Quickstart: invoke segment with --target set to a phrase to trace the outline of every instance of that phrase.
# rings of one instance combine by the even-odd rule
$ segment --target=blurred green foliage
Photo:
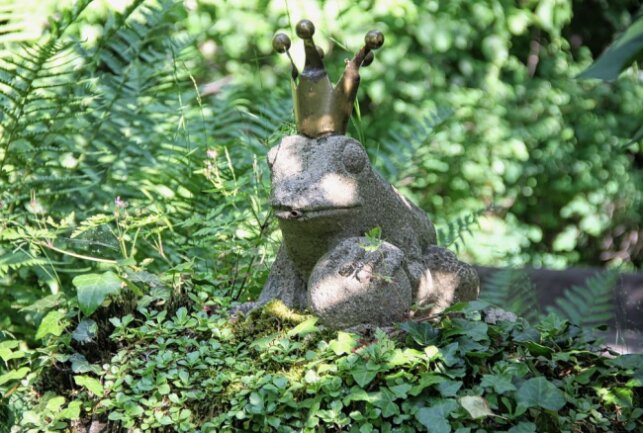
[[[307,1],[271,2],[247,0],[243,1],[208,1],[189,3],[188,30],[198,36],[202,54],[214,66],[204,74],[226,75],[258,85],[261,89],[288,88],[287,61],[271,53],[270,38],[278,29],[291,33],[295,22],[306,16],[317,23],[317,42],[327,51],[326,64],[332,77],[338,79],[344,59],[360,47],[364,33],[373,26],[383,31],[387,39],[374,64],[364,71],[360,93],[361,125],[369,148],[380,168],[439,222],[495,204],[504,210],[483,217],[480,231],[466,245],[467,253],[479,264],[526,264],[560,267],[572,264],[596,265],[630,263],[639,268],[643,257],[640,232],[641,198],[640,142],[630,143],[643,121],[643,87],[635,69],[613,84],[579,81],[573,78],[591,63],[593,49],[595,56],[610,43],[613,35],[627,26],[639,4],[635,1],[594,2],[548,1],[331,1],[325,2]],[[452,112],[434,133],[425,135],[421,120],[445,109]],[[301,43],[293,37],[295,59],[301,61]],[[408,130],[391,141],[390,131]],[[584,9],[592,8],[591,18]]]

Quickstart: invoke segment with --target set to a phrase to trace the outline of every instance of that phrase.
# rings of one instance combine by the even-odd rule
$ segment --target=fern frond
[[[50,261],[45,258],[34,256],[22,250],[8,253],[0,256],[0,278],[7,275],[9,271],[16,271],[22,268],[44,266],[48,265]]]
[[[420,149],[428,145],[431,137],[439,126],[446,122],[453,112],[449,110],[439,110],[435,113],[431,113],[418,118],[403,126],[399,126],[395,129],[389,132],[389,136],[381,140],[379,144],[384,150],[376,155],[375,161],[386,177],[394,180],[398,180],[406,176],[404,172],[409,167],[414,166],[416,155]]]
[[[480,299],[490,303],[524,318],[531,321],[536,319],[539,314],[539,305],[534,286],[528,274],[523,270],[508,268],[493,273],[481,287],[480,295]]]
[[[548,313],[554,313],[580,326],[589,327],[604,324],[615,317],[615,287],[619,277],[618,271],[608,270],[588,278],[585,282],[585,286],[573,286],[565,291],[563,295],[555,300],[554,305],[550,306],[546,309]]]
[[[451,220],[447,223],[445,228],[443,225],[437,227],[436,229],[438,240],[438,244],[444,247],[449,247],[453,246],[459,252],[460,244],[464,241],[464,237],[467,233],[471,235],[471,228],[478,223],[480,217],[490,209],[488,208],[483,208],[477,211],[469,213]]]

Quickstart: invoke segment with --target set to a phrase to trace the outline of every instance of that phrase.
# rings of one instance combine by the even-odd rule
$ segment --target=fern
[[[438,244],[444,247],[449,247],[453,246],[458,252],[461,245],[464,241],[464,236],[467,234],[471,234],[471,227],[477,224],[481,215],[487,212],[491,208],[484,208],[477,211],[452,219],[444,226],[438,226],[437,229]]]
[[[379,141],[378,146],[374,160],[374,164],[381,170],[386,177],[398,183],[404,179],[414,167],[417,153],[423,147],[429,146],[430,139],[437,129],[449,119],[452,114],[450,110],[442,109],[434,113],[425,115],[389,132],[389,136]]]
[[[554,313],[582,327],[590,327],[605,323],[614,318],[615,311],[614,292],[619,276],[618,272],[613,270],[608,270],[588,278],[583,286],[573,286],[565,291],[563,295],[555,300],[554,305],[549,306],[545,309],[549,313]]]
[[[508,268],[493,273],[482,287],[480,293],[480,299],[523,317],[528,320],[534,320],[538,318],[539,314],[539,305],[534,286],[528,274],[522,270]]]

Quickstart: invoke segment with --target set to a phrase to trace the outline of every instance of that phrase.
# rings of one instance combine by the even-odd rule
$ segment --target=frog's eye
[[[360,173],[362,171],[368,160],[368,156],[362,147],[358,144],[354,142],[349,142],[344,148],[342,155],[342,160],[346,169],[349,173],[356,174]]]

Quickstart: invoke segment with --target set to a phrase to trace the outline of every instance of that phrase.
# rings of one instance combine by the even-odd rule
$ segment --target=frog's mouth
[[[277,218],[284,220],[301,220],[301,221],[328,217],[345,216],[354,213],[360,205],[349,206],[345,207],[322,207],[306,209],[302,209],[279,205],[274,205],[273,209]]]

